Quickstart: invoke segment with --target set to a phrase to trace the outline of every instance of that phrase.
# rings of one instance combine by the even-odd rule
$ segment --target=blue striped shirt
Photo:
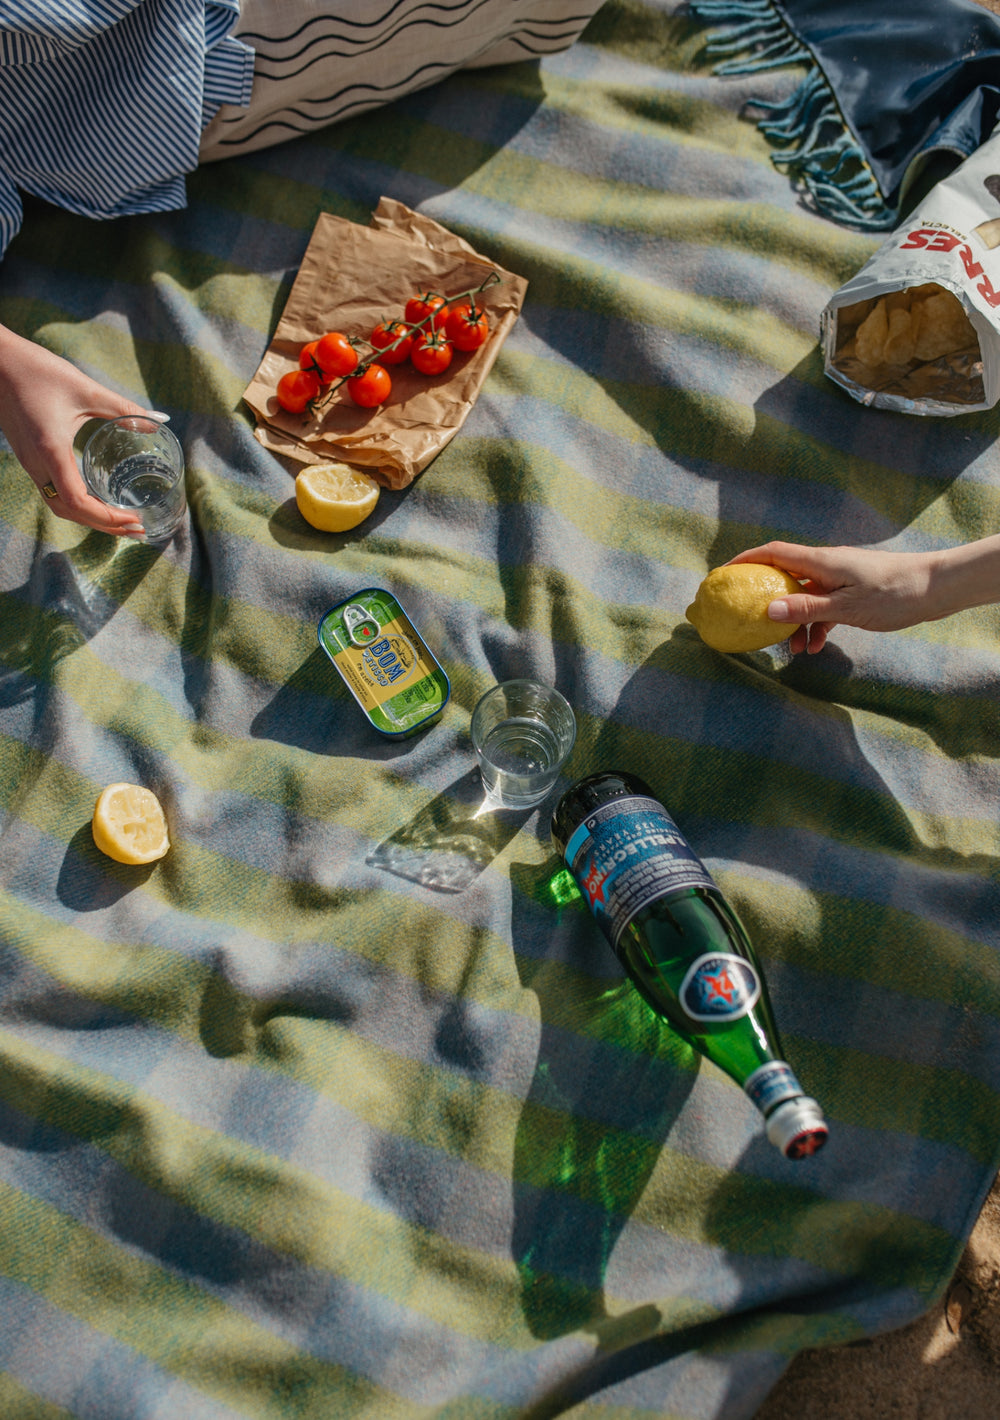
[[[186,173],[197,167],[202,127],[224,102],[242,107],[249,102],[253,78],[254,50],[230,36],[239,14],[239,0],[63,0],[51,5],[32,0],[0,0],[0,257],[20,227],[23,213],[18,189],[77,213],[98,219],[184,207]]]

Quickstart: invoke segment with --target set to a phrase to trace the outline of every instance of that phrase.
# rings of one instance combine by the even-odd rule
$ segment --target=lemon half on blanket
[[[380,485],[367,473],[339,461],[308,465],[300,471],[295,480],[295,493],[298,510],[309,524],[321,531],[342,532],[354,528],[373,512],[379,497]]]
[[[799,628],[795,624],[771,622],[767,616],[767,607],[772,600],[803,591],[798,582],[783,570],[769,565],[752,563],[739,563],[714,568],[700,584],[693,602],[687,609],[686,616],[707,644],[718,651],[736,653],[761,649],[785,641]]]
[[[103,790],[97,799],[92,820],[92,832],[95,843],[102,852],[118,862],[128,864],[146,864],[163,857],[170,847],[166,820],[162,807],[154,794],[144,787],[127,783],[113,783]]]

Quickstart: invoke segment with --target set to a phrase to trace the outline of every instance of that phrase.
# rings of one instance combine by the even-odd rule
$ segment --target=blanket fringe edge
[[[898,211],[887,204],[863,151],[846,122],[831,87],[811,50],[798,38],[771,0],[689,0],[689,12],[695,19],[712,27],[707,46],[708,55],[719,58],[712,71],[725,77],[806,63],[809,72],[789,98],[777,104],[753,98],[752,105],[766,115],[756,125],[771,143],[784,149],[772,154],[772,163],[808,192],[818,211],[831,219],[869,231],[884,231],[895,225]]]

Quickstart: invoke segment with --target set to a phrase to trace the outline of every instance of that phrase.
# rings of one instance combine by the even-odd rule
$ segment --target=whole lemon
[[[723,652],[744,652],[761,649],[788,639],[798,628],[793,624],[771,622],[767,616],[767,606],[772,600],[803,590],[798,582],[783,570],[769,565],[753,563],[739,563],[714,568],[700,584],[693,602],[686,610],[686,616],[709,646]]]

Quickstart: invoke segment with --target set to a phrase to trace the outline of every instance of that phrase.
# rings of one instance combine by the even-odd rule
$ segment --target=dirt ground
[[[870,1341],[800,1354],[758,1412],[754,1420],[1000,1420],[1000,1179],[990,1192],[946,1296],[932,1311],[909,1326]]]

